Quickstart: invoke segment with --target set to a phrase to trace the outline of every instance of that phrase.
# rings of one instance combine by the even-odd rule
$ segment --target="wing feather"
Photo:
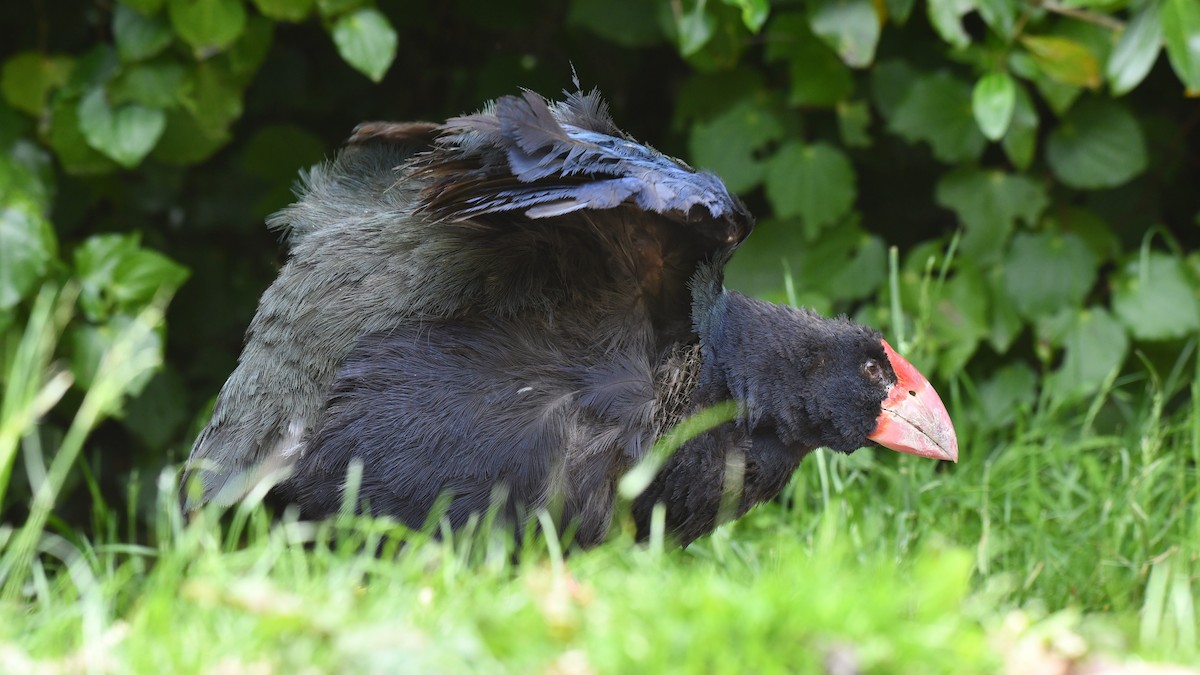
[[[429,181],[421,196],[420,210],[437,220],[456,222],[497,214],[520,214],[534,220],[553,218],[583,209],[606,210],[629,204],[641,210],[696,225],[696,233],[712,240],[716,248],[737,244],[750,233],[753,221],[743,204],[711,173],[696,170],[645,145],[633,141],[612,124],[605,105],[596,94],[572,94],[565,103],[551,104],[531,91],[519,96],[507,96],[482,112],[448,120],[432,150],[417,157],[411,165],[415,175]]]

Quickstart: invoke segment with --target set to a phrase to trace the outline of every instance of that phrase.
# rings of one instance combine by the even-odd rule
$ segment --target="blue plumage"
[[[593,116],[603,109],[596,94],[576,94],[553,109],[538,95],[527,91],[523,96],[499,99],[491,111],[449,121],[435,148],[417,163],[417,174],[433,178],[425,208],[439,218],[464,219],[485,214],[518,211],[534,219],[560,216],[581,209],[605,210],[629,203],[644,211],[674,218],[695,218],[694,210],[701,209],[705,218],[740,221],[748,228],[736,237],[748,235],[749,214],[716,176],[696,170],[626,137],[610,123],[596,123]],[[580,127],[590,122],[600,129]]]

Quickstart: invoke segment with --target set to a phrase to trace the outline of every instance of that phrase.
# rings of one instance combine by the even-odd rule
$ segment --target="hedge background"
[[[716,171],[747,200],[761,222],[731,270],[729,285],[769,298],[851,314],[884,330],[946,391],[957,425],[972,435],[964,456],[1003,452],[1005,435],[1036,406],[1078,415],[1099,391],[1154,379],[1166,407],[1180,404],[1200,329],[1200,6],[1198,0],[731,0],[417,1],[311,0],[37,0],[0,4],[0,325],[5,420],[46,412],[45,422],[18,443],[0,431],[0,485],[14,483],[0,498],[0,520],[19,523],[31,496],[25,472],[12,469],[31,453],[53,455],[91,383],[101,354],[140,311],[171,299],[164,326],[138,347],[164,365],[135,384],[135,394],[101,411],[112,418],[91,438],[60,499],[53,523],[101,522],[90,494],[118,507],[131,495],[147,493],[160,469],[182,460],[240,350],[242,333],[285,253],[262,219],[287,203],[297,170],[331,155],[356,123],[373,119],[444,119],[525,87],[552,97],[572,85],[572,68],[586,88],[601,88],[620,127],[659,149]],[[54,320],[62,331],[47,375],[21,372],[17,352],[38,297],[61,308]],[[1088,415],[1100,425],[1120,426],[1125,411],[1119,394]],[[896,274],[889,276],[890,247],[896,247]]]

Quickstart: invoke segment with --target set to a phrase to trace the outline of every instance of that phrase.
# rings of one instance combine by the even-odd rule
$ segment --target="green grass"
[[[114,541],[83,543],[45,535],[19,598],[0,604],[0,672],[97,663],[118,672],[203,672],[219,666],[234,672],[542,672],[819,672],[827,658],[851,658],[868,672],[996,672],[1017,643],[1069,652],[1197,663],[1196,615],[1200,512],[1197,500],[1200,417],[1193,408],[1163,420],[1149,406],[1120,435],[1095,435],[1069,423],[1040,422],[1006,440],[964,437],[961,465],[951,467],[871,450],[844,457],[821,453],[804,462],[783,502],[767,505],[685,550],[636,545],[622,532],[597,550],[563,556],[545,541],[530,543],[517,564],[502,538],[481,535],[442,542],[367,518],[323,524],[271,520],[246,510],[243,530],[229,531],[240,518],[209,513],[185,527],[171,509],[173,485],[166,478],[155,547],[137,547]]]
[[[92,426],[136,370],[152,367],[134,348],[159,315],[129,329],[128,350],[100,371],[77,425],[45,467],[28,428],[62,388],[47,361],[54,334],[54,298],[47,296],[23,346],[41,362],[11,365],[43,374],[5,396],[1,460],[19,437],[39,495],[26,521],[0,531],[0,673],[81,672],[207,673],[380,672],[624,673],[629,672],[838,672],[835,662],[878,673],[1022,672],[1057,659],[1200,663],[1197,629],[1200,561],[1200,376],[1119,378],[1077,413],[1044,399],[997,432],[975,422],[970,383],[961,379],[947,392],[958,421],[962,462],[954,467],[878,450],[840,457],[819,451],[803,463],[783,497],[682,550],[631,541],[628,522],[617,521],[611,541],[596,549],[564,556],[555,539],[532,539],[516,557],[504,537],[486,531],[440,540],[378,520],[348,518],[322,524],[270,519],[252,506],[225,514],[209,511],[185,525],[176,510],[173,476],[162,476],[151,532],[97,503],[98,525],[89,536],[44,526],[65,472]]]

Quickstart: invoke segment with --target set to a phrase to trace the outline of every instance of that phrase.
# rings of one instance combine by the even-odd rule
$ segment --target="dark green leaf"
[[[149,448],[161,448],[169,445],[187,418],[189,402],[184,382],[173,370],[164,370],[151,378],[139,395],[127,401],[121,417],[122,423]]]
[[[763,164],[755,155],[767,144],[778,139],[784,130],[772,111],[761,107],[751,100],[746,100],[711,120],[695,124],[692,128],[689,143],[690,156],[695,165],[709,169],[722,176],[731,191],[740,192],[751,189],[761,181],[765,170]]]
[[[148,249],[138,249],[122,256],[114,269],[110,293],[118,308],[123,312],[132,313],[138,311],[148,304],[159,294],[171,295],[189,277],[189,270],[162,254]]]
[[[212,129],[200,124],[192,114],[183,110],[170,110],[167,114],[167,124],[162,136],[152,153],[155,160],[174,165],[189,165],[198,163],[206,159],[226,144],[231,138],[228,128]]]
[[[1024,86],[1017,82],[1014,88],[1014,111],[1007,132],[1001,142],[1003,148],[1010,161],[1016,168],[1024,170],[1029,168],[1035,156],[1039,118],[1030,96]]]
[[[1069,20],[1056,22],[1051,25],[1050,32],[1054,35],[1068,39],[1084,46],[1102,67],[1107,62],[1110,56],[1117,37],[1111,28],[1088,21]]]
[[[993,265],[986,272],[989,306],[989,328],[987,338],[990,345],[999,354],[1006,354],[1025,324],[1004,289],[1004,271],[1002,265]]]
[[[896,60],[878,62],[872,70],[870,83],[872,100],[879,109],[884,118],[890,121],[896,110],[907,97],[911,89],[919,79],[920,74],[905,61]]]
[[[842,144],[848,147],[869,147],[872,141],[868,131],[871,120],[869,105],[863,101],[843,102],[838,104],[836,109],[838,125]]]
[[[1022,50],[1014,50],[1009,54],[1008,65],[1013,74],[1033,82],[1039,92],[1046,103],[1055,114],[1061,116],[1067,111],[1082,92],[1080,87],[1064,84],[1045,75],[1029,53]]]
[[[323,18],[331,18],[370,4],[370,0],[317,0],[317,7],[320,14]]]
[[[206,62],[197,65],[193,72],[187,92],[183,100],[183,106],[206,131],[209,137],[219,137],[226,132],[231,124],[241,116],[243,109],[242,92],[238,87],[233,75],[225,69],[211,62]]]
[[[81,131],[78,100],[65,97],[57,97],[51,111],[51,120],[48,140],[56,155],[68,173],[80,175],[109,173],[118,167],[111,159],[91,147]]]
[[[986,142],[975,121],[972,109],[970,86],[946,73],[940,72],[919,78],[897,107],[888,125],[893,131],[911,142],[925,141],[930,144],[935,157],[944,162],[955,163],[976,159],[981,153]]]
[[[935,199],[938,204],[955,211],[965,229],[961,247],[963,253],[981,260],[994,257],[1003,249],[1017,220],[1034,225],[1048,204],[1048,198],[1044,186],[1026,175],[962,167],[942,177],[936,188]]]
[[[766,179],[766,192],[776,214],[781,217],[800,216],[811,236],[822,227],[833,224],[845,216],[853,204],[856,194],[856,178],[850,162],[840,150],[822,143],[809,145],[793,142],[784,146],[769,162]]]
[[[1093,393],[1113,371],[1122,365],[1128,350],[1128,338],[1123,327],[1102,307],[1092,307],[1071,314],[1073,320],[1062,342],[1065,348],[1065,354],[1062,365],[1051,376],[1049,386],[1059,398],[1068,399]]]
[[[128,316],[121,315],[101,326],[83,325],[72,328],[67,335],[71,350],[70,368],[77,386],[84,390],[90,389],[104,354],[110,350],[134,319]],[[142,343],[131,346],[135,351],[152,350],[160,361],[163,347],[162,336],[156,331],[147,331]],[[127,395],[137,396],[153,375],[152,369],[138,375],[131,383],[127,391]],[[120,409],[109,409],[106,413],[115,415],[120,413]]]
[[[1030,412],[1036,402],[1037,375],[1029,366],[1022,362],[1012,362],[1004,365],[979,387],[979,405],[974,408],[979,417],[978,422],[984,429],[1001,429],[1017,421],[1019,414]]]
[[[761,101],[764,87],[762,75],[757,71],[746,68],[740,68],[730,71],[719,71],[711,73],[695,73],[684,82],[675,99],[674,125],[685,127],[693,121],[709,119],[745,100],[751,99]]]
[[[1157,2],[1148,2],[1141,10],[1136,13],[1124,29],[1107,62],[1106,75],[1114,95],[1120,96],[1134,89],[1148,74],[1156,59],[1162,44],[1162,30],[1159,17],[1159,6]]]
[[[1042,76],[1035,80],[1035,84],[1042,97],[1053,112],[1059,116],[1064,115],[1072,106],[1082,93],[1084,89],[1062,83],[1044,76]]]
[[[132,62],[150,58],[162,52],[172,42],[172,30],[165,20],[159,17],[144,15],[124,4],[117,4],[113,16],[113,36],[121,61]]]
[[[690,9],[686,9],[676,16],[675,26],[677,45],[680,54],[685,57],[693,55],[706,45],[712,37],[716,29],[716,20],[705,11],[705,3],[701,1],[693,2]]]
[[[814,241],[809,241],[800,223],[793,221],[771,219],[762,222],[732,260],[728,269],[730,286],[780,302],[788,300],[781,290],[785,271],[792,275],[794,287],[801,296],[802,304],[825,311],[831,310],[831,300],[853,301],[868,297],[878,289],[887,272],[886,251],[883,241],[877,236],[869,234],[852,222],[826,231]]]
[[[737,12],[734,8],[723,4],[709,4],[705,16],[711,18],[713,32],[701,47],[684,55],[688,63],[693,69],[703,72],[713,72],[735,68],[741,60],[741,56],[749,44],[747,31],[736,16]]]
[[[816,0],[810,6],[809,20],[812,31],[836,51],[843,62],[852,67],[862,68],[871,64],[880,35],[879,19],[871,0]]]
[[[66,83],[70,76],[74,63],[71,58],[59,56],[47,56],[37,52],[22,52],[7,59],[0,74],[0,88],[6,101],[15,108],[31,115],[38,116],[43,114],[47,98],[50,92]]]
[[[1008,41],[1014,36],[1017,17],[1022,6],[1015,0],[978,0],[978,10],[987,25],[1001,37]]]
[[[342,16],[332,26],[332,36],[339,53],[346,62],[375,82],[379,82],[390,67],[395,57],[398,44],[398,36],[388,20],[382,13],[373,8],[364,8]]]
[[[1018,234],[1013,240],[1004,264],[1004,288],[1018,313],[1029,319],[1050,315],[1062,309],[1079,307],[1095,282],[1097,271],[1097,262],[1093,253],[1079,237],[1069,233],[1039,232]]]
[[[911,13],[916,0],[885,0],[885,5],[888,16],[892,22],[897,25],[905,25]]]
[[[789,104],[796,106],[833,106],[853,93],[853,82],[852,73],[833,51],[811,32],[806,17],[797,13],[787,13],[779,16],[773,20],[768,31],[767,58],[772,61],[786,59],[789,65],[790,81]]]
[[[62,89],[61,96],[54,99],[55,105],[64,98],[74,97],[80,98],[98,87],[106,85],[122,67],[114,48],[107,45],[96,45],[77,60],[68,80]]]
[[[89,145],[128,169],[136,166],[150,152],[161,135],[166,122],[163,110],[131,103],[112,107],[103,88],[96,88],[81,100],[79,106],[79,120],[80,128]]]
[[[970,268],[963,268],[942,286],[934,299],[931,317],[931,329],[937,345],[939,372],[950,375],[961,371],[976,350],[981,340],[988,334],[987,295],[982,278]]]
[[[772,301],[786,301],[781,292],[785,272],[792,273],[803,269],[803,261],[795,258],[803,258],[807,252],[802,225],[794,221],[769,218],[757,222],[754,234],[740,247],[726,269],[726,282],[730,287],[758,297],[770,297]],[[839,232],[840,228],[830,233]]]
[[[970,37],[962,27],[962,17],[974,9],[975,5],[974,0],[928,0],[928,15],[931,23],[942,39],[954,46],[959,48],[967,46],[971,42]]]
[[[792,61],[789,68],[791,85],[788,102],[794,106],[814,106],[831,107],[852,94],[853,84],[851,73],[833,53],[814,41],[810,45],[811,61],[799,57]]]
[[[140,239],[138,235],[124,235],[111,234],[93,236],[84,241],[74,252],[75,274],[80,282],[80,290],[79,303],[87,318],[94,322],[106,321],[115,308],[109,290],[113,284],[116,267],[124,257],[138,250]]]
[[[1085,7],[1111,11],[1117,10],[1130,4],[1130,0],[1065,0],[1064,5],[1068,7]]]
[[[830,297],[839,300],[858,300],[866,298],[876,291],[884,280],[887,267],[886,248],[884,242],[879,236],[859,232],[847,226],[841,234],[848,237],[854,232],[855,236],[844,263],[832,255],[826,254],[819,245],[813,248],[811,256],[815,261],[810,267],[815,272],[820,269],[816,261],[825,261],[830,267],[828,274],[822,273],[822,278],[827,280],[823,288]],[[830,236],[831,243],[835,239]]]
[[[1200,95],[1200,4],[1193,0],[1165,0],[1161,16],[1161,26],[1169,60],[1176,73],[1191,95]]]
[[[241,35],[246,23],[246,13],[241,0],[168,0],[168,10],[172,25],[176,33],[191,46],[196,54],[206,56],[223,49],[233,43]]]
[[[1000,140],[1006,133],[1014,112],[1016,99],[1015,83],[1007,72],[991,72],[984,76],[976,83],[972,98],[972,107],[975,118],[984,136],[993,141]]]
[[[1154,251],[1144,258],[1137,258],[1127,263],[1116,281],[1112,302],[1114,313],[1138,340],[1163,340],[1183,337],[1200,331],[1200,298],[1197,288],[1178,258]]]
[[[48,153],[31,140],[19,139],[12,142],[7,154],[0,156],[0,205],[28,199],[36,210],[42,213],[48,213],[52,205],[56,187],[55,172],[52,160]]]
[[[264,16],[280,21],[295,22],[300,22],[307,18],[312,11],[315,4],[314,0],[253,0],[254,4]]]
[[[1100,64],[1093,52],[1076,40],[1057,36],[1025,36],[1020,39],[1021,44],[1027,49],[1042,72],[1052,79],[1064,84],[1081,87],[1096,88],[1100,85]]]
[[[272,21],[256,16],[251,16],[242,35],[222,56],[232,76],[232,82],[239,88],[244,89],[251,81],[265,59],[273,42],[275,25]]]
[[[74,255],[76,273],[81,283],[80,306],[91,321],[103,321],[118,313],[133,314],[144,308],[160,293],[170,295],[187,279],[188,270],[160,253],[140,247],[138,235],[98,235],[90,238],[77,248]]]
[[[1047,143],[1046,158],[1056,176],[1069,186],[1084,189],[1110,188],[1124,184],[1145,170],[1148,160],[1142,132],[1134,116],[1121,104],[1106,99],[1091,99],[1077,105],[1050,135]]]
[[[627,47],[640,47],[662,42],[664,38],[657,16],[656,4],[637,0],[572,0],[567,18],[568,25],[588,30],[614,43]]]
[[[14,306],[31,290],[46,273],[56,254],[56,240],[50,223],[41,211],[35,201],[26,195],[9,193],[0,204],[0,240],[3,244],[0,248],[0,310],[6,310]]]
[[[724,0],[726,4],[738,7],[741,11],[743,24],[751,32],[757,34],[761,29],[768,17],[770,9],[769,0]]]
[[[1092,252],[1101,263],[1114,259],[1121,252],[1121,244],[1110,225],[1093,211],[1081,208],[1068,206],[1055,208],[1046,218],[1047,226],[1076,234],[1086,243]]]
[[[118,105],[129,101],[153,108],[169,108],[179,101],[186,73],[182,65],[173,61],[156,61],[149,63],[136,64],[124,69],[108,88],[109,95],[111,102]]]

